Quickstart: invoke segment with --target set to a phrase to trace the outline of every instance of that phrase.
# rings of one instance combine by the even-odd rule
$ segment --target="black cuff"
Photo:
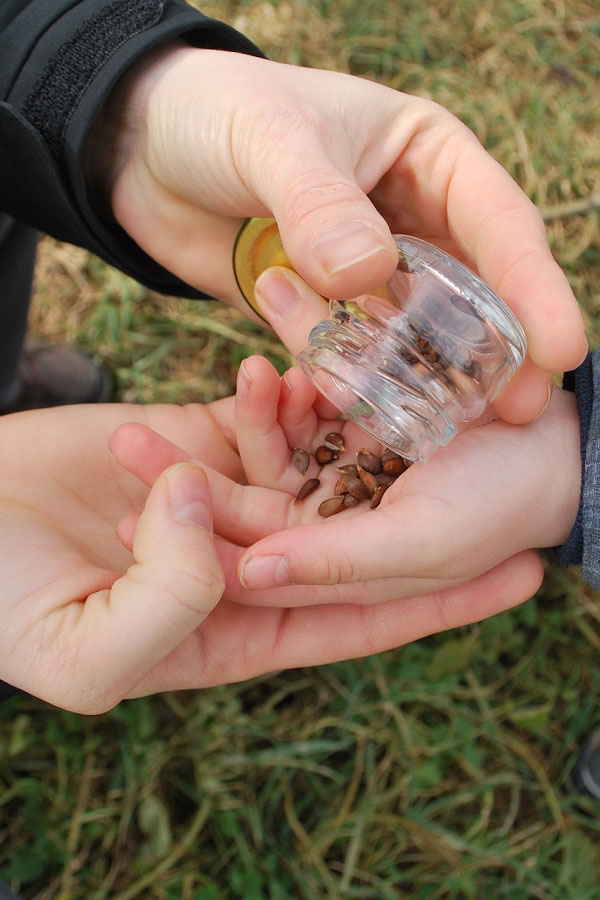
[[[57,238],[84,247],[155,291],[192,298],[207,296],[172,275],[143,252],[119,225],[102,221],[90,204],[81,161],[86,137],[108,95],[123,74],[146,52],[178,36],[195,46],[221,49],[263,56],[253,44],[229,26],[206,17],[180,0],[58,0],[51,11],[47,2],[33,1],[23,15],[31,16],[36,8],[48,20],[37,27],[37,41],[33,47],[27,29],[21,40],[29,55],[15,65],[6,103],[0,103],[0,208],[15,218]],[[5,49],[6,31],[0,42],[0,50]]]
[[[593,383],[592,356],[589,352],[583,363],[575,370],[565,373],[563,380],[563,389],[576,393],[575,394],[580,424],[580,447],[582,466],[582,486],[577,516],[573,528],[563,545],[552,549],[552,554],[557,561],[564,565],[581,564],[583,556],[583,474],[585,470],[585,459],[594,394]]]

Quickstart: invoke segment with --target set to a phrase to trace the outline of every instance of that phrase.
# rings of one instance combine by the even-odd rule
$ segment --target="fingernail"
[[[293,282],[283,272],[266,270],[260,276],[255,285],[254,291],[261,313],[272,314],[283,319],[291,319],[300,309],[300,297]]]
[[[290,393],[294,391],[296,385],[293,382],[305,382],[306,377],[298,367],[292,367],[284,372],[283,379]]]
[[[246,562],[240,574],[240,581],[243,586],[250,590],[265,589],[288,585],[292,583],[290,578],[286,558],[276,555],[250,557]]]
[[[238,372],[236,387],[236,392],[237,396],[240,400],[244,400],[248,397],[252,384],[252,380],[248,372],[245,364],[245,360],[243,360],[240,365]]]
[[[583,363],[586,359],[589,352],[589,344],[587,336],[584,334],[582,339],[581,346],[581,357],[577,367]]]
[[[212,515],[208,482],[204,470],[197,466],[187,463],[180,463],[170,469],[167,473],[167,483],[171,515],[176,521],[186,524],[192,524],[208,530],[212,530]]]
[[[326,274],[331,276],[347,269],[381,252],[388,251],[387,245],[376,231],[363,223],[357,222],[347,222],[333,229],[320,238],[313,251],[315,258]]]

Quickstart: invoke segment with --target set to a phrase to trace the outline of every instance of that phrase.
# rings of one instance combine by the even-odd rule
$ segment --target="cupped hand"
[[[579,425],[573,396],[556,388],[546,412],[531,424],[515,426],[499,420],[464,431],[425,464],[413,464],[386,492],[378,508],[371,511],[366,503],[323,520],[316,514],[320,501],[333,495],[337,474],[326,466],[322,468],[320,489],[298,505],[288,502],[286,530],[266,536],[245,552],[238,566],[245,587],[261,593],[256,602],[271,602],[275,595],[263,591],[276,586],[312,586],[301,602],[323,603],[328,591],[336,590],[340,598],[377,602],[397,597],[442,590],[471,580],[528,549],[556,546],[564,542],[576,518],[580,489]],[[342,429],[348,450],[345,461],[353,462],[356,449],[362,446],[378,451],[379,447],[349,422],[333,427],[332,412],[299,370],[288,371],[286,393],[276,401],[274,372],[266,361],[258,358],[245,361],[238,390],[237,444],[250,481],[292,494],[299,489],[299,477],[291,465],[289,447],[315,448],[329,431]]]
[[[540,412],[547,399],[550,373],[574,368],[584,356],[586,346],[581,315],[566,278],[551,255],[540,214],[504,169],[485,151],[470,130],[439,105],[347,74],[290,66],[240,54],[172,45],[154,52],[135,68],[115,97],[120,116],[112,173],[112,207],[117,220],[145,251],[186,282],[214,296],[244,307],[232,273],[231,249],[244,217],[275,215],[291,262],[307,284],[324,297],[348,298],[378,287],[391,275],[398,257],[391,233],[409,233],[439,245],[474,268],[517,314],[528,336],[530,359],[505,389],[496,408],[509,421],[527,421]],[[304,343],[310,327],[324,314],[321,302],[306,306],[300,336]],[[260,295],[263,313],[272,321],[277,299],[265,280]]]
[[[3,579],[0,678],[51,703],[81,713],[101,713],[125,698],[178,688],[196,688],[249,678],[275,669],[329,662],[387,649],[434,631],[471,621],[526,598],[539,584],[540,573],[526,556],[515,559],[463,587],[412,601],[397,601],[369,607],[354,602],[295,609],[267,597],[268,608],[249,605],[257,595],[240,587],[236,568],[247,543],[271,532],[283,520],[277,510],[284,492],[268,491],[274,502],[251,515],[258,487],[248,487],[237,449],[233,401],[226,400],[204,407],[110,405],[76,406],[20,413],[0,418],[0,570]],[[306,588],[290,588],[297,604]],[[212,524],[228,537],[212,536]]]

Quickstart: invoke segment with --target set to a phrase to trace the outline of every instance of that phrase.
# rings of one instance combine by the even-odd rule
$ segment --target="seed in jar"
[[[346,464],[335,468],[337,469],[335,471],[341,475],[350,475],[358,477],[358,466],[353,464]]]
[[[453,306],[460,311],[468,315],[474,316],[476,318],[481,321],[485,321],[482,315],[475,305],[471,303],[465,298],[463,296],[452,294],[449,299]]]
[[[377,508],[379,505],[383,496],[389,487],[380,483],[376,489],[371,498],[370,503],[370,508],[373,509]]]
[[[354,507],[358,505],[360,501],[357,497],[355,497],[348,493],[343,495],[344,503],[344,507]]]
[[[350,478],[348,482],[348,493],[360,500],[365,500],[370,499],[371,493],[359,477],[354,478]]]
[[[363,448],[357,452],[357,462],[358,466],[363,468],[366,471],[375,475],[381,471],[381,460],[376,454]]]
[[[378,484],[377,477],[372,473],[359,466],[358,469],[359,477],[362,482],[369,492],[369,496],[372,496],[379,485]]]
[[[341,511],[345,508],[344,496],[335,496],[322,501],[318,508],[318,514],[323,517],[329,517]]]
[[[295,499],[294,503],[300,502],[315,491],[320,485],[320,480],[316,478],[311,478],[304,482],[301,487]]]
[[[339,453],[324,445],[320,445],[315,451],[315,459],[319,465],[325,465],[330,463],[339,459]]]
[[[301,448],[295,448],[292,453],[292,463],[302,476],[305,474],[310,464],[310,456],[308,452]]]
[[[464,372],[470,377],[476,380],[476,381],[480,381],[482,372],[481,364],[476,360],[472,360],[468,365],[464,366]]]
[[[346,447],[344,438],[342,434],[338,432],[332,432],[325,435],[323,442],[326,447],[339,453],[342,453],[346,451]]]
[[[404,254],[400,250],[398,253],[398,259],[397,268],[401,271],[405,273],[410,273],[411,271],[410,266]]]

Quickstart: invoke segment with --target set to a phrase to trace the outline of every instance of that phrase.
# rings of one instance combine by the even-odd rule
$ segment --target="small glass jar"
[[[526,353],[526,338],[521,325],[503,301],[474,273],[451,256],[424,241],[406,235],[394,235],[399,252],[397,269],[385,286],[375,292],[343,301],[329,301],[330,317],[312,328],[306,348],[299,354],[297,362],[317,388],[346,416],[391,450],[412,461],[426,462],[439,447],[449,444],[461,425],[479,418],[522,363]],[[254,280],[267,265],[274,264],[263,259],[253,276]],[[242,289],[247,299],[250,294],[247,283]]]

